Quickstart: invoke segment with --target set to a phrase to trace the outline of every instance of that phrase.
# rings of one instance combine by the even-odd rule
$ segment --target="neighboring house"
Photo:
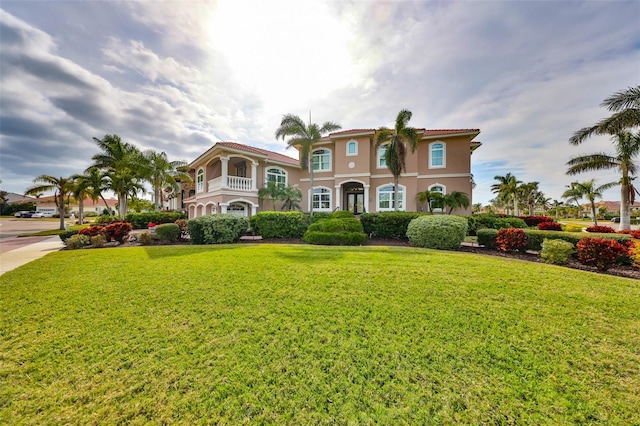
[[[32,197],[10,192],[7,192],[5,196],[6,201],[7,199],[7,204],[21,204],[30,202],[34,202],[37,200],[36,199]]]
[[[56,214],[59,212],[56,203],[55,196],[43,196],[41,197],[30,200],[36,204],[36,211],[40,212]],[[90,198],[86,198],[83,203],[84,212],[85,214],[90,211],[98,213],[99,216],[103,211],[105,209],[105,205],[102,199],[95,203]],[[79,210],[79,206],[77,201],[72,197],[71,197],[68,204],[65,198],[65,207],[68,213],[72,213],[78,216]],[[111,210],[116,211],[117,199],[107,198],[106,200]]]
[[[206,214],[225,213],[253,215],[261,209],[270,210],[271,203],[259,204],[257,190],[269,181],[298,186],[304,195],[301,204],[302,210],[309,211],[313,202],[313,211],[349,210],[355,213],[393,211],[395,207],[393,197],[393,178],[384,161],[385,144],[377,148],[373,143],[374,129],[358,129],[335,132],[321,139],[313,148],[312,163],[314,170],[314,190],[311,194],[309,172],[299,167],[298,160],[270,151],[231,142],[219,142],[191,163],[194,185],[183,187],[182,194],[171,207],[176,209],[182,201],[191,218]],[[472,140],[480,133],[479,129],[432,130],[417,129],[421,137],[415,154],[408,151],[405,170],[399,180],[398,211],[423,211],[424,207],[416,199],[417,193],[428,190],[437,191],[447,194],[454,191],[466,193],[471,201],[468,209],[453,211],[457,214],[472,214],[471,153],[482,144]]]
[[[600,201],[595,203],[596,209],[598,209],[601,207],[605,207],[607,212],[610,214],[620,214],[620,201]],[[636,202],[630,206],[631,213],[640,212],[640,203]],[[589,203],[587,201],[586,205],[589,215],[591,214],[591,208]],[[582,204],[583,209],[585,208],[585,204]]]

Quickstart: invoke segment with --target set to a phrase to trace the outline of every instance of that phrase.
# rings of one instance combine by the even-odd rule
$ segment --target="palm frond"
[[[635,87],[630,87],[625,90],[617,92],[613,95],[603,101],[599,106],[605,107],[612,111],[620,111],[629,108],[640,108],[640,85]]]

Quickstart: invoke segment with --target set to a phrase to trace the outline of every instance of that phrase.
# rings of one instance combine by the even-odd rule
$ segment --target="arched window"
[[[318,211],[331,211],[331,190],[323,187],[318,187],[313,189],[313,195],[312,200],[313,206],[313,210]]]
[[[387,185],[378,188],[377,193],[377,203],[378,211],[395,211],[394,192],[394,185]],[[404,211],[404,198],[405,188],[402,186],[398,186],[398,210]]]
[[[347,142],[346,149],[346,156],[357,156],[358,154],[358,142],[354,140],[351,140]]]
[[[287,172],[282,169],[273,167],[266,170],[266,183],[273,182],[277,185],[283,187],[287,185]]]
[[[197,175],[197,180],[196,178],[197,186],[197,192],[203,192],[204,190],[204,171],[202,168],[198,170]]]
[[[331,171],[331,151],[327,149],[319,149],[312,152],[312,166],[314,171]]]
[[[386,158],[385,159],[386,152],[389,146],[389,144],[383,144],[378,147],[377,152],[377,168],[385,168],[387,167]]]
[[[441,211],[443,207],[443,204],[442,199],[432,199],[430,202],[430,210],[433,211]],[[429,187],[428,188],[429,191],[439,193],[443,196],[446,194],[446,189],[443,185],[437,184],[436,184]]]
[[[429,154],[430,156],[429,168],[442,168],[446,167],[446,146],[444,142],[434,142],[430,144]]]

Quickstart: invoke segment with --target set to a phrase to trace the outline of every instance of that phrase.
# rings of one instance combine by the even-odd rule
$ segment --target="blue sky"
[[[595,178],[599,184],[617,179],[608,172],[566,177],[566,160],[580,154],[611,150],[608,138],[594,138],[575,148],[567,142],[575,131],[609,115],[599,102],[615,92],[640,83],[640,2],[608,1],[568,2],[482,1],[453,2],[367,1],[251,1],[247,0],[142,2],[4,1],[0,5],[0,176],[3,190],[22,193],[39,173],[66,176],[84,171],[97,151],[92,138],[114,133],[143,149],[166,151],[170,158],[190,161],[218,140],[240,142],[295,155],[273,136],[283,114],[294,113],[317,122],[336,121],[345,129],[390,126],[401,108],[413,111],[412,126],[431,128],[480,128],[483,146],[472,155],[472,169],[477,183],[473,201],[485,203],[494,196],[489,189],[496,176],[511,172],[524,182],[537,181],[547,197],[558,198],[571,181]],[[617,201],[618,190],[610,190],[605,198]]]

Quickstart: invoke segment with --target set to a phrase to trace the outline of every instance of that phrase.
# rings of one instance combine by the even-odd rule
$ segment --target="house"
[[[36,204],[36,211],[46,213],[58,214],[58,208],[56,204],[56,195],[44,196],[32,199],[31,201]],[[85,214],[88,212],[94,212],[100,215],[106,207],[102,199],[95,202],[90,198],[86,198],[83,202],[83,209]],[[68,213],[78,215],[79,213],[79,206],[78,201],[71,197],[69,199],[65,198],[65,209]],[[107,198],[106,200],[107,204],[111,210],[116,211],[117,199]]]
[[[219,142],[193,161],[190,165],[194,183],[183,187],[170,207],[185,208],[191,218],[207,214],[228,213],[252,215],[262,210],[270,210],[270,204],[262,206],[258,198],[258,189],[269,181],[298,187],[304,195],[301,204],[303,210],[323,211],[348,210],[355,213],[395,211],[393,177],[385,163],[384,155],[387,145],[376,148],[373,142],[375,129],[356,129],[331,133],[314,145],[311,158],[314,170],[314,188],[312,194],[309,172],[300,168],[298,160],[270,151],[233,142]],[[480,133],[478,129],[427,130],[418,128],[420,138],[417,150],[407,155],[406,168],[399,180],[398,211],[423,211],[424,207],[415,198],[419,192],[430,190],[446,194],[458,190],[472,197],[471,155],[482,143],[472,140]],[[471,214],[471,207],[457,210],[455,214]]]

